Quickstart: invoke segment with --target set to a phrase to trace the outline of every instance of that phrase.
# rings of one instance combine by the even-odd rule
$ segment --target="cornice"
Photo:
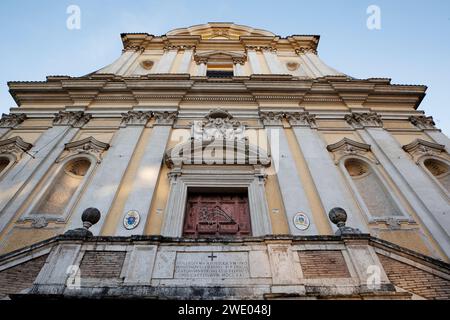
[[[193,101],[206,100],[216,101],[227,100],[244,101],[267,100],[297,100],[307,102],[343,102],[373,105],[378,104],[400,104],[409,105],[416,108],[425,94],[426,86],[402,86],[380,83],[376,80],[362,80],[337,77],[330,77],[318,79],[300,79],[287,75],[253,75],[244,79],[230,79],[225,82],[219,82],[182,75],[172,74],[170,75],[155,75],[143,77],[113,77],[107,75],[103,78],[91,77],[67,78],[60,79],[52,78],[46,81],[38,82],[8,82],[10,91],[19,106],[23,103],[61,103],[70,105],[77,101],[82,101],[84,105],[97,101],[124,101],[136,103],[142,100],[189,100]]]

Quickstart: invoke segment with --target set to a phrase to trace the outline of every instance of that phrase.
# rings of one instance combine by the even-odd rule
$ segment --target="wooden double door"
[[[183,234],[186,237],[210,237],[233,236],[247,236],[251,235],[251,225],[248,198],[247,193],[237,193],[192,193],[188,195]]]

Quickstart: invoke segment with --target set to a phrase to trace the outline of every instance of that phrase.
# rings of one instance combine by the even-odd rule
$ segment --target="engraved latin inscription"
[[[177,254],[175,270],[175,278],[218,278],[222,279],[229,278],[249,278],[249,273],[248,252],[183,252]]]

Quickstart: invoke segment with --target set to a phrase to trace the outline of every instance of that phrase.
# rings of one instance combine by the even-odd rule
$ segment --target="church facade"
[[[48,76],[45,82],[9,82],[10,92],[18,105],[0,119],[0,297],[12,298],[51,295],[62,297],[203,298],[267,298],[450,299],[450,141],[436,126],[432,118],[418,109],[426,91],[426,86],[392,84],[390,79],[357,79],[333,69],[320,59],[318,52],[319,36],[309,35],[278,36],[268,31],[229,23],[211,23],[173,30],[159,37],[145,33],[122,34],[123,50],[119,58],[108,66],[81,77]]]

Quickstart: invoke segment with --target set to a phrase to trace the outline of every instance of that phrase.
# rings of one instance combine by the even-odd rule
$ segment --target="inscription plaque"
[[[179,252],[177,255],[175,267],[175,278],[212,278],[216,279],[235,278],[249,278],[249,271],[248,252],[214,252],[213,256],[211,252]]]

